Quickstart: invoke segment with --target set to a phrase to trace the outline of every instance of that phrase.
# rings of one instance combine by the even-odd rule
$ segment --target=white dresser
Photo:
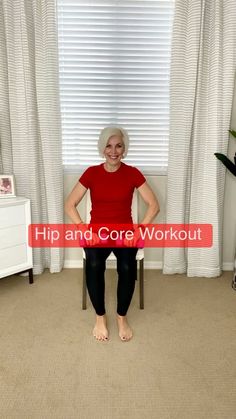
[[[1,198],[0,201],[0,278],[18,273],[29,272],[29,283],[33,283],[33,274],[32,249],[28,244],[28,227],[31,222],[30,200],[22,197],[14,197],[10,198]]]

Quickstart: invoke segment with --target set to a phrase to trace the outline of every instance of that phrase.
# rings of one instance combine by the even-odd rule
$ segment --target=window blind
[[[128,131],[130,138],[130,147],[125,162],[138,167],[148,173],[165,172],[167,167],[169,127],[169,80],[171,35],[174,0],[145,0],[115,1],[57,0],[58,18],[60,90],[62,122],[63,148],[63,161],[66,168],[82,168],[101,162],[97,149],[97,142],[100,130],[106,126],[113,125],[124,127]]]

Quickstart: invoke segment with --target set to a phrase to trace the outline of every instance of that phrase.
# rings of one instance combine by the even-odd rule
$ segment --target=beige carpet
[[[0,415],[1,419],[140,419],[236,419],[236,292],[231,289],[232,272],[225,273],[221,278],[213,279],[187,278],[183,276],[166,276],[157,271],[146,271],[145,288],[145,311],[138,310],[138,287],[129,312],[129,320],[135,333],[131,342],[121,342],[118,336],[115,319],[116,301],[116,271],[108,271],[106,280],[107,308],[110,332],[110,342],[97,342],[92,335],[94,316],[90,303],[86,311],[81,311],[81,270],[65,270],[59,274],[46,273],[36,277],[34,285],[28,285],[26,277],[13,276],[0,280],[0,329],[1,337],[0,360]]]

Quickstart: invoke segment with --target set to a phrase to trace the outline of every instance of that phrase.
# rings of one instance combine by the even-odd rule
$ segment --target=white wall
[[[236,179],[227,171],[226,176],[224,214],[223,229],[223,269],[232,271],[235,251],[236,223]],[[159,199],[161,210],[156,220],[159,223],[165,222],[164,216],[165,212],[166,194],[166,176],[147,176],[148,181],[157,195]],[[146,268],[161,268],[162,264],[162,248],[145,249],[145,264]],[[82,267],[82,253],[81,249],[67,248],[65,255],[65,267]],[[66,174],[64,177],[64,192],[66,197],[72,189],[80,174]],[[233,160],[234,153],[236,150],[236,141],[231,137],[229,147],[229,157]],[[235,96],[231,127],[236,130],[236,94]],[[84,203],[82,202],[79,207],[82,217],[84,214]],[[141,206],[140,211],[140,216],[144,211],[144,206]],[[65,222],[69,222],[67,218]]]

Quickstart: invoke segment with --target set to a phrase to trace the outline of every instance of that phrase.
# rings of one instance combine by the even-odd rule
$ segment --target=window
[[[174,0],[128,0],[113,1],[99,0],[57,0],[59,42],[60,87],[63,139],[63,159],[66,169],[83,169],[89,165],[101,162],[97,149],[97,141],[101,128],[110,125],[118,125],[127,129],[131,140],[129,152],[125,162],[138,167],[146,173],[165,173],[167,167],[169,127],[169,80],[171,35]]]

